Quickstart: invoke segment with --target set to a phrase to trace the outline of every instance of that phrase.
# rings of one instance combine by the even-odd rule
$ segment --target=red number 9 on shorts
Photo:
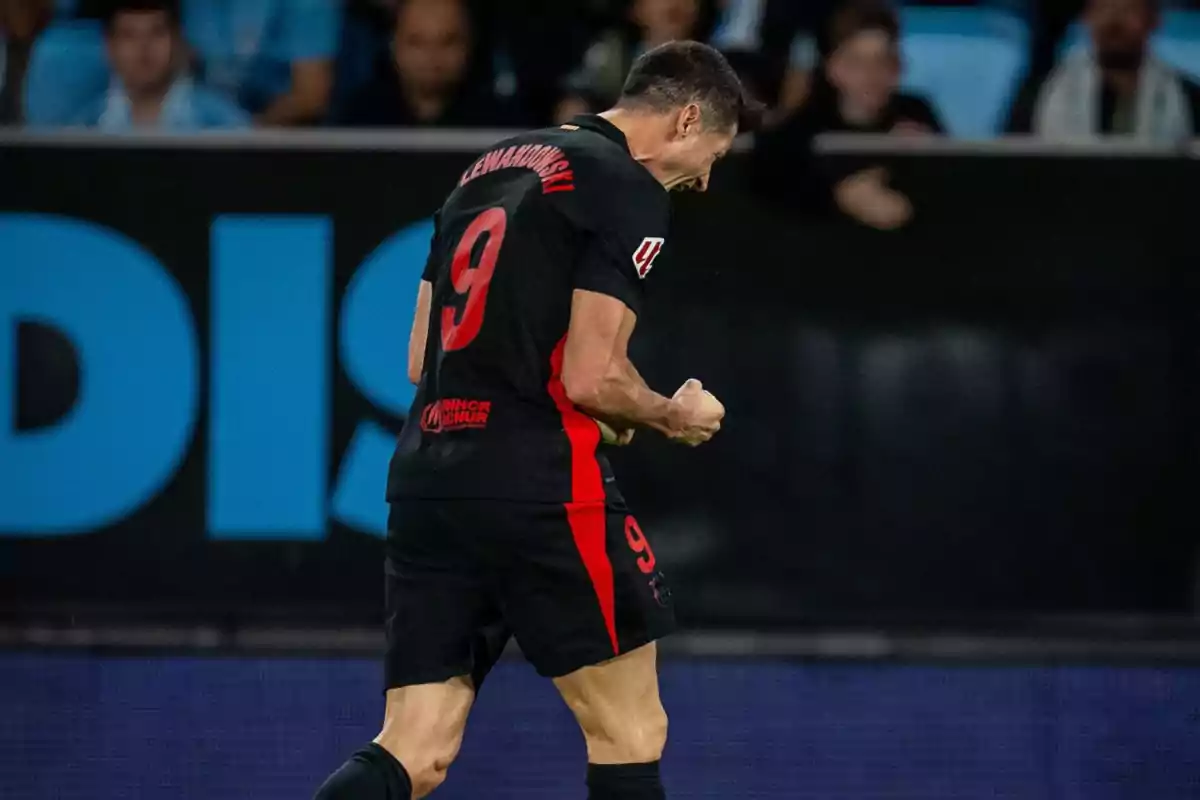
[[[626,516],[624,530],[630,548],[639,555],[637,562],[639,569],[645,574],[650,574],[655,570],[656,560],[650,545],[639,525],[633,516]]]

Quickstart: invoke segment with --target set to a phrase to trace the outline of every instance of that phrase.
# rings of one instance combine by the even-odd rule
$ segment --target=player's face
[[[164,12],[122,12],[114,19],[108,40],[109,55],[113,69],[130,91],[144,91],[159,88],[170,81],[172,73],[174,34],[171,21]]]
[[[673,177],[666,183],[666,188],[673,191],[696,191],[703,192],[707,190],[713,165],[728,153],[735,137],[735,131],[723,132],[705,131],[680,141],[673,146],[670,153],[664,155],[664,164],[668,166]]]
[[[1102,65],[1114,68],[1135,68],[1139,64],[1147,43],[1157,23],[1153,10],[1148,0],[1093,0],[1088,5],[1086,19],[1091,32],[1096,54]]]
[[[460,6],[453,2],[414,2],[409,4],[398,22],[394,37],[394,56],[399,73],[407,84],[423,92],[438,93],[457,85],[463,76],[469,55],[469,40],[465,17]]]
[[[706,191],[713,165],[730,150],[737,131],[737,124],[725,131],[707,129],[702,125],[699,107],[690,104],[678,114],[673,124],[673,131],[662,151],[660,158],[664,186],[670,191]]]
[[[831,82],[845,100],[867,111],[876,112],[885,106],[897,85],[899,76],[899,66],[894,44],[884,31],[864,31],[854,35],[840,45],[830,57],[828,73]]]

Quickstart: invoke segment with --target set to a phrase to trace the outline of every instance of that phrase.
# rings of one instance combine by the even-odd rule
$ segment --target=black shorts
[[[404,500],[393,503],[389,514],[386,567],[386,688],[443,681],[456,676],[471,675],[478,687],[513,635],[525,656],[542,676],[557,677],[607,660],[665,636],[675,628],[671,598],[651,548],[635,519],[618,503],[552,505],[481,500]]]

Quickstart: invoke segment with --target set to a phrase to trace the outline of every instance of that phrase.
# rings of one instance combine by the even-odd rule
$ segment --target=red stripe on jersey
[[[571,502],[564,504],[576,546],[593,586],[615,655],[620,653],[615,621],[615,599],[613,569],[607,553],[606,540],[606,513],[604,483],[596,453],[601,438],[599,428],[595,421],[575,407],[568,397],[561,376],[566,340],[565,335],[555,348],[551,357],[551,375],[548,390],[560,413],[571,451]]]

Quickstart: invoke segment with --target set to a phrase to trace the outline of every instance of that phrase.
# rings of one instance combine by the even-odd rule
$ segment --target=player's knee
[[[607,714],[592,716],[580,715],[580,721],[587,744],[589,759],[592,763],[646,763],[659,760],[665,747],[668,729],[668,718],[660,703],[656,702],[640,709],[635,713]]]

